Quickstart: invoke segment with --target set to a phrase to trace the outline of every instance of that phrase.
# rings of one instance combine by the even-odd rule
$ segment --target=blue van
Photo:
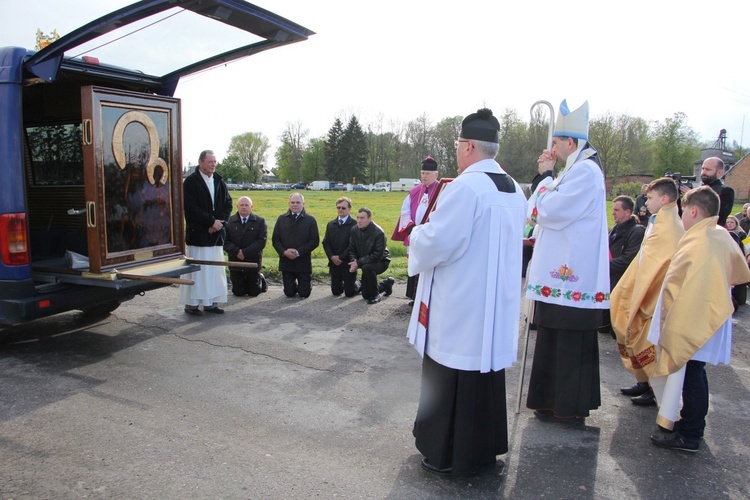
[[[97,315],[109,313],[123,301],[149,290],[182,282],[180,276],[199,268],[184,257],[180,100],[172,97],[181,77],[266,50],[307,39],[313,32],[266,10],[240,0],[144,0],[97,19],[37,50],[14,47],[0,48],[0,264],[0,324],[17,324],[71,310]],[[159,63],[178,67],[134,70],[109,64],[124,56],[134,56],[139,64],[154,54]],[[153,38],[152,31],[161,31],[161,38]]]

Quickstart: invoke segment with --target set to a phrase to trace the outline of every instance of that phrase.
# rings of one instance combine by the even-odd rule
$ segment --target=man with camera
[[[710,157],[703,161],[701,169],[701,178],[702,184],[710,187],[720,198],[720,205],[718,217],[718,225],[725,226],[727,217],[731,212],[733,207],[735,194],[733,189],[723,183],[721,179],[724,173],[725,166],[723,160],[718,157]],[[686,193],[693,187],[681,183],[679,187],[681,196]]]

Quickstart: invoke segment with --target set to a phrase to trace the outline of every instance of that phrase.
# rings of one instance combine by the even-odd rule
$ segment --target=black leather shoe
[[[575,425],[583,425],[585,422],[585,418],[574,417],[566,418],[560,418],[556,417],[552,411],[548,410],[534,410],[534,416],[539,419],[545,422],[558,423],[562,424]]]
[[[433,473],[441,475],[452,475],[452,467],[440,469],[434,466],[429,463],[425,457],[421,462],[422,467],[426,470]]]
[[[368,300],[368,304],[375,304],[381,301],[381,295],[379,294],[374,297]]]
[[[620,388],[621,394],[628,396],[639,396],[645,393],[649,390],[649,386],[648,382],[637,382],[636,384],[630,387],[624,388]]]
[[[264,275],[261,273],[259,273],[260,287],[261,294],[262,293],[267,292],[268,288],[268,284],[266,279]]]
[[[656,406],[656,400],[653,391],[649,390],[638,397],[631,398],[631,402],[639,406]]]
[[[691,443],[687,442],[680,436],[676,433],[672,433],[670,434],[655,434],[651,436],[652,443],[658,447],[668,449],[679,450],[694,453],[698,451],[699,447],[699,442]]]
[[[392,293],[393,286],[395,282],[394,278],[390,277],[387,278],[387,279],[383,281],[383,285],[384,291],[385,296],[390,296]]]
[[[203,316],[204,313],[199,308],[195,307],[190,307],[186,306],[184,309],[184,312],[191,315],[198,316]]]
[[[225,311],[217,306],[212,306],[214,307],[207,307],[209,308],[204,307],[204,312],[208,313],[219,314],[224,314]]]

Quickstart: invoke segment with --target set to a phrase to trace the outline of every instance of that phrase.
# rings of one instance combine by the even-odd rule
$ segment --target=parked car
[[[291,185],[290,189],[295,190],[304,190],[307,188],[307,184],[305,183],[298,183]]]
[[[363,185],[355,184],[352,186],[352,190],[355,191],[368,191],[368,189]]]

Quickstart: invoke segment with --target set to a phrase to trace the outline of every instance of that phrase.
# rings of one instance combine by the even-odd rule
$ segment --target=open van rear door
[[[123,82],[128,81],[141,90],[168,96],[172,96],[181,77],[276,47],[305,40],[315,33],[271,12],[241,0],[143,0],[99,18],[60,38],[30,57],[24,65],[27,72],[45,82],[53,82],[62,70],[69,73],[92,74]],[[102,63],[117,64],[120,68],[110,66],[102,70],[98,68]],[[138,68],[134,72],[123,68]]]

